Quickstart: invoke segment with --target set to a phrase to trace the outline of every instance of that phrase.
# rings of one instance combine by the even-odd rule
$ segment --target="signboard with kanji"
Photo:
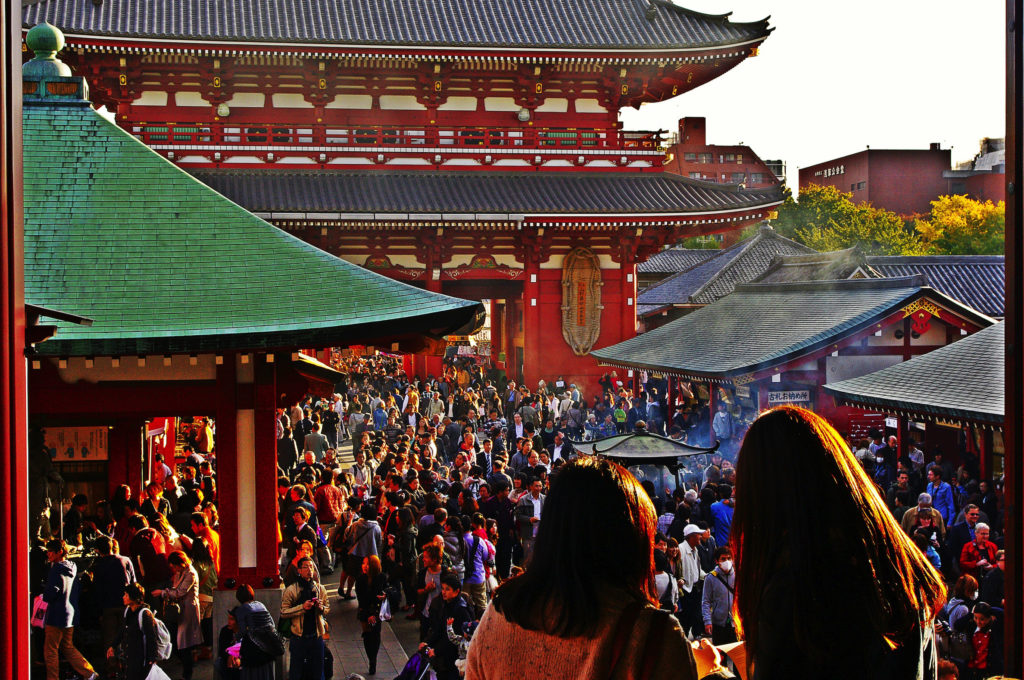
[[[787,391],[770,391],[768,394],[768,402],[770,406],[785,404],[804,403],[810,402],[810,390],[789,390]]]
[[[52,459],[57,462],[108,460],[108,426],[88,426],[86,427],[48,427],[45,431],[45,445]]]

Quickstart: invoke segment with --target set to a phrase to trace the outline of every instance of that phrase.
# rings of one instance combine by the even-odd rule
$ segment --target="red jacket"
[[[960,557],[960,567],[962,574],[969,574],[973,576],[980,582],[982,575],[977,563],[982,559],[987,560],[989,564],[994,564],[996,554],[998,547],[990,541],[986,541],[980,549],[975,541],[972,541],[963,547]]]

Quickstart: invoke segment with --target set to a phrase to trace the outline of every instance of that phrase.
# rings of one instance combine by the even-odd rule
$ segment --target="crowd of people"
[[[650,583],[636,592],[674,617],[669,634],[720,645],[738,640],[737,615],[759,616],[757,607],[736,597],[765,587],[749,573],[768,564],[754,554],[775,549],[731,536],[737,498],[760,504],[758,485],[737,479],[746,442],[742,427],[724,403],[712,419],[696,386],[679,383],[670,409],[664,384],[652,377],[635,389],[610,373],[602,378],[600,394],[587,398],[576,385],[559,379],[531,388],[501,381],[470,361],[450,361],[440,377],[407,377],[397,356],[345,357],[345,382],[329,397],[308,396],[276,413],[282,596],[280,612],[268,612],[246,585],[238,589],[228,626],[214,640],[212,604],[219,566],[213,423],[206,422],[190,444],[181,479],[159,460],[140,500],[126,486],[86,516],[87,498],[75,497],[62,522],[68,543],[92,549],[90,559],[68,560],[66,543],[46,544],[50,568],[41,594],[48,605],[43,624],[48,680],[57,678],[59,652],[84,679],[97,668],[127,678],[145,678],[158,656],[151,627],[164,621],[187,680],[195,661],[218,649],[217,673],[227,679],[271,678],[282,635],[290,639],[289,680],[322,680],[330,668],[327,616],[332,604],[321,579],[338,571],[338,598],[355,601],[369,675],[375,674],[383,622],[399,615],[418,622],[421,652],[438,678],[511,677],[473,667],[477,625],[490,643],[517,632],[484,626],[495,609],[524,630],[564,637],[598,634],[573,618],[600,602],[584,590],[572,596],[595,599],[591,606],[550,592],[585,567],[598,575],[622,556],[589,554],[574,542],[607,540],[595,498],[568,507],[555,500],[570,493],[562,481],[593,475],[593,457],[577,453],[573,443],[643,429],[699,445],[718,438],[723,444],[713,455],[688,457],[677,487],[659,495],[650,483],[623,482],[612,468],[599,471],[618,486],[636,484],[651,508]],[[998,545],[1003,516],[998,485],[966,467],[954,471],[938,452],[927,461],[921,450],[878,435],[832,454],[858,468],[843,474],[877,495],[887,518],[870,517],[892,541],[916,551],[905,559],[926,579],[944,577],[951,595],[932,591],[916,606],[937,616],[946,672],[978,679],[998,671],[1001,662],[1002,552]],[[70,631],[80,619],[98,622],[103,653],[93,665],[73,647]],[[793,512],[830,507],[823,485],[809,482],[793,488]],[[677,650],[700,669],[727,674],[706,645]],[[791,582],[769,588],[764,600],[785,609],[776,587],[798,599],[804,588]],[[555,624],[538,620],[546,613],[525,606],[524,596],[555,605]],[[778,487],[802,477],[774,462]],[[91,574],[85,591],[76,594],[76,568]],[[354,460],[342,463],[337,450],[350,441]],[[572,558],[551,554],[559,540],[562,549],[584,551]],[[625,634],[609,622],[600,632],[611,639]],[[750,642],[760,628],[747,622],[741,634]],[[903,618],[882,637],[909,631]],[[609,662],[595,656],[576,659],[581,664]],[[819,582],[801,566],[792,573]],[[761,626],[762,640],[771,640],[772,628]],[[662,624],[642,614],[652,631]],[[535,581],[541,562],[547,576]],[[624,657],[611,666],[632,664]]]
[[[171,646],[180,663],[184,680],[191,680],[196,660],[213,657],[213,594],[217,587],[220,561],[213,422],[204,418],[186,439],[180,477],[158,453],[153,459],[152,474],[138,494],[128,485],[118,487],[111,498],[91,502],[84,494],[73,495],[53,536],[36,535],[32,553],[32,588],[34,615],[35,645],[42,648],[47,680],[60,679],[62,656],[82,678],[110,677],[145,680],[156,662],[168,658]],[[169,648],[165,657],[158,649],[158,631],[167,632]]]

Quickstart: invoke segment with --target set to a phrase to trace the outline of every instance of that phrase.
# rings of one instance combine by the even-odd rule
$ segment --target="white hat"
[[[688,524],[684,529],[683,533],[685,538],[693,534],[700,534],[704,533],[704,530],[694,524]]]

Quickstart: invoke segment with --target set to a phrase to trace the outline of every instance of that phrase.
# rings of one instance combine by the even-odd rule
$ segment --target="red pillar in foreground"
[[[7,555],[7,562],[0,576],[0,646],[0,677],[18,680],[27,680],[30,676],[28,551],[29,547],[27,481],[27,384],[25,354],[25,326],[23,272],[21,141],[21,79],[20,28],[21,4],[5,0],[0,7],[2,70],[0,81],[0,108],[3,112],[3,123],[0,127],[0,281],[0,401],[0,431],[3,453],[0,471],[4,484],[2,514],[5,519],[0,525],[0,546]]]

